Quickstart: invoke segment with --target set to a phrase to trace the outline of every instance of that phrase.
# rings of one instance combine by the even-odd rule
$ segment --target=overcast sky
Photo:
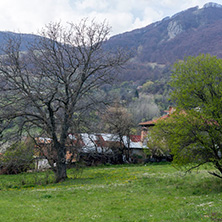
[[[151,23],[161,20],[167,16],[171,16],[180,11],[185,10],[191,7],[197,6],[201,7],[211,0],[0,0],[0,31],[10,31],[26,33],[36,33],[49,22],[57,21],[68,22],[70,21],[75,22],[82,18],[93,18],[99,21],[107,20],[112,29],[111,35],[113,35],[149,25]],[[216,3],[222,4],[222,0],[212,0]]]

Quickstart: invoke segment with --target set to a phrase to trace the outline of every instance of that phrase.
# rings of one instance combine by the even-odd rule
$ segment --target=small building
[[[154,124],[158,123],[156,122],[162,119],[167,119],[175,110],[176,109],[170,106],[169,109],[164,111],[166,114],[160,117],[153,120],[148,121],[139,123],[139,127],[140,126],[142,127],[141,132],[141,141],[143,144],[147,142],[146,137],[147,139],[148,132],[151,126],[152,127],[156,125]]]

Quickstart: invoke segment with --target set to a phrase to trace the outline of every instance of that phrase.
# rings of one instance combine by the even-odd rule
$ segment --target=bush
[[[25,141],[27,142],[19,142],[15,143],[4,152],[0,158],[0,174],[17,174],[23,172],[25,172],[30,169],[34,167],[33,160],[33,150],[34,146],[33,142],[29,141]]]

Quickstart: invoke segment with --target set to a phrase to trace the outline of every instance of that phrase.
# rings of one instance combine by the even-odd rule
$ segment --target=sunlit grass
[[[68,171],[69,179],[63,183],[55,184],[51,183],[53,177],[53,173],[29,173],[15,176],[13,175],[9,176],[1,175],[0,178],[0,221],[97,221],[184,221],[222,221],[222,181],[209,175],[206,168],[189,174],[178,171],[169,164],[151,164],[146,166],[123,165],[121,166],[108,166],[85,168],[77,173],[72,169]]]

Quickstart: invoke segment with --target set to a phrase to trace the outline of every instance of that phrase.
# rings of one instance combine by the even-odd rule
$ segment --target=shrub
[[[27,142],[19,142],[15,143],[8,148],[2,155],[0,158],[0,174],[17,174],[23,172],[25,172],[33,167],[33,150],[34,146],[33,142],[29,141],[25,141]]]

